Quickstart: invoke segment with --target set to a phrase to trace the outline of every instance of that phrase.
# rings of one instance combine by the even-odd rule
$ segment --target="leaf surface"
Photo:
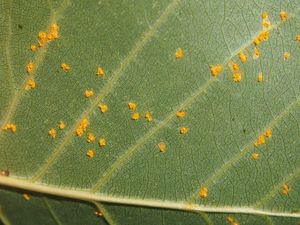
[[[241,224],[296,224],[300,216],[299,207],[299,134],[299,55],[299,1],[228,1],[212,0],[125,1],[91,0],[10,1],[0,3],[0,47],[1,51],[0,76],[0,126],[0,170],[9,172],[9,177],[1,176],[0,218],[4,224],[45,224],[175,224],[224,224],[228,215]],[[49,38],[43,43],[42,32],[52,35],[56,24],[59,38]],[[101,210],[103,217],[96,217],[93,212]],[[28,202],[21,195],[25,193],[30,195]],[[130,109],[129,102],[137,104],[135,109]],[[261,15],[264,11],[269,15],[264,20]],[[65,125],[63,129],[58,128],[61,120]],[[218,64],[223,71],[215,73]],[[242,52],[247,59],[243,64]],[[29,49],[36,44],[36,50]],[[239,66],[233,69],[233,63]]]

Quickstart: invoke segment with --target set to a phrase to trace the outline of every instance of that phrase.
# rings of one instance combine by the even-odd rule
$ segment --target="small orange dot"
[[[101,148],[105,147],[106,143],[106,140],[104,138],[100,138],[102,139],[99,139],[98,143]]]
[[[70,70],[70,66],[68,64],[64,63],[63,62],[60,66],[63,71],[68,72]]]
[[[204,197],[205,199],[208,195],[208,189],[205,187],[201,187],[198,193],[198,196],[203,199]]]
[[[86,154],[88,156],[86,157],[93,158],[94,156],[94,151],[90,149],[91,150],[88,150]]]
[[[23,194],[23,198],[27,201],[31,200],[30,199],[30,196],[27,194]]]
[[[180,134],[186,134],[188,132],[188,128],[184,127],[181,127],[180,130]]]
[[[48,134],[51,138],[55,138],[57,133],[55,129],[54,128],[50,128],[52,129],[49,129]]]
[[[139,113],[136,112],[132,114],[131,117],[132,120],[138,120],[140,116]]]
[[[165,152],[166,148],[166,144],[162,142],[161,141],[158,145],[158,147],[160,151],[161,152]]]
[[[179,59],[183,57],[183,52],[182,48],[178,48],[175,54],[176,59]]]

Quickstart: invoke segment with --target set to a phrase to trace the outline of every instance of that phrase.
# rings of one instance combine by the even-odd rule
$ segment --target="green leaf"
[[[299,7],[300,1],[185,0],[145,1],[90,0],[4,1],[0,2],[0,94],[0,171],[0,218],[3,224],[224,224],[266,224],[296,224],[299,219],[300,163],[299,149],[300,89],[299,70],[300,44],[296,37],[300,32]],[[137,104],[134,110],[127,106],[129,102]],[[241,62],[241,53],[247,56],[246,62]],[[268,12],[268,18],[262,19],[262,12]],[[105,146],[99,146],[99,139],[105,140]],[[65,126],[62,130],[58,127],[61,120]],[[233,70],[233,63],[239,66]],[[218,64],[223,70],[218,72]],[[259,83],[259,73],[263,77]],[[270,129],[271,135],[264,133]]]

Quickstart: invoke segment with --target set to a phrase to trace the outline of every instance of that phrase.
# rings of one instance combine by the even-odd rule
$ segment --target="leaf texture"
[[[0,1],[0,82],[0,161],[1,177],[0,220],[5,224],[213,224],[234,224],[297,224],[299,213],[300,170],[299,141],[300,98],[299,81],[300,32],[299,13],[300,1],[236,0],[196,0],[136,1],[98,0],[82,1],[78,0],[18,1]],[[99,211],[104,215],[98,217],[93,213]],[[31,200],[26,200],[22,194],[28,194]]]

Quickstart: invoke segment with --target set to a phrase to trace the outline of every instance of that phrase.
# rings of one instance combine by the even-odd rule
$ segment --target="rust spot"
[[[264,132],[264,136],[267,138],[271,137],[272,133],[270,129],[268,127]]]
[[[98,143],[101,148],[105,147],[106,143],[106,140],[104,138],[100,138],[102,139],[99,139]]]
[[[161,141],[158,145],[159,151],[161,152],[165,152],[166,148],[166,144],[162,142]]]
[[[85,118],[83,118],[78,125],[75,131],[75,134],[78,136],[82,136],[84,132],[85,132],[87,127],[89,123],[87,119]]]
[[[290,189],[288,184],[284,184],[281,189],[281,193],[284,195],[288,195]]]
[[[253,160],[257,160],[259,156],[259,154],[255,152],[251,154],[251,159]]]
[[[288,17],[288,13],[284,11],[281,11],[279,14],[279,16],[281,20],[282,21],[286,21]]]
[[[186,114],[185,111],[181,110],[177,112],[176,113],[176,117],[182,119],[180,118],[184,118]]]
[[[290,56],[290,53],[288,52],[284,52],[283,56],[284,60],[288,60]]]
[[[254,141],[254,146],[257,147],[264,144],[265,142],[265,136],[263,135],[259,135],[255,142]]]
[[[57,134],[56,130],[53,128],[52,128],[48,130],[48,135],[52,138],[56,138],[56,134]]]
[[[181,127],[179,131],[180,131],[180,134],[186,134],[188,132],[188,128],[186,127]]]
[[[260,54],[260,52],[258,48],[256,47],[255,46],[253,53],[253,59],[255,60],[259,58]]]
[[[97,76],[102,77],[103,77],[105,73],[104,72],[103,68],[99,67],[98,66],[96,73]]]
[[[34,52],[36,51],[37,47],[36,45],[31,45],[30,48],[31,51]]]
[[[257,80],[258,82],[262,82],[263,80],[263,75],[261,71],[258,75]]]
[[[87,136],[87,142],[90,143],[95,141],[95,137],[93,133],[88,133]]]
[[[95,93],[91,90],[85,90],[84,95],[86,98],[89,98],[93,96],[94,94]]]
[[[35,83],[34,79],[30,78],[27,82],[25,86],[25,90],[27,90],[34,89],[36,86],[36,81]]]
[[[101,103],[101,105],[100,103],[98,107],[100,111],[102,113],[103,113],[107,112],[108,108],[109,107],[105,104]]]
[[[30,74],[34,71],[33,70],[34,66],[32,62],[29,62],[26,66],[26,72]]]
[[[104,216],[103,215],[103,213],[102,212],[98,210],[99,211],[96,211],[94,212],[95,216],[100,217]]]
[[[248,57],[247,55],[242,52],[238,54],[238,56],[242,63],[245,63],[247,61]]]
[[[63,121],[59,121],[58,126],[59,130],[60,128],[61,130],[65,128],[65,125]]]
[[[132,114],[131,117],[132,120],[138,120],[140,116],[139,113],[136,112]]]
[[[93,158],[94,156],[94,151],[91,149],[89,149],[86,154],[88,158]]]
[[[147,122],[152,122],[153,118],[151,113],[150,112],[146,112],[145,114],[145,118]]]
[[[60,66],[63,71],[68,72],[70,70],[70,66],[68,64],[64,63],[63,62]]]
[[[29,194],[23,194],[23,198],[27,201],[31,200],[30,199],[30,198]]]
[[[222,66],[218,64],[211,66],[210,69],[212,76],[214,76],[214,77],[219,75],[222,71]]]
[[[198,193],[198,196],[203,199],[207,197],[208,195],[208,189],[205,187],[201,187]]]
[[[128,108],[131,110],[135,110],[137,106],[136,104],[132,102],[128,102]]]
[[[15,124],[11,123],[7,123],[9,124],[4,125],[2,129],[8,131],[13,132],[11,133],[16,133],[17,128]]]
[[[240,73],[234,73],[232,76],[233,81],[237,83],[239,83],[241,81],[242,77]]]
[[[0,171],[0,176],[4,176],[8,177],[10,174],[9,170],[7,169],[3,170]]]
[[[183,57],[183,52],[182,48],[178,48],[175,54],[176,59],[179,59]]]

